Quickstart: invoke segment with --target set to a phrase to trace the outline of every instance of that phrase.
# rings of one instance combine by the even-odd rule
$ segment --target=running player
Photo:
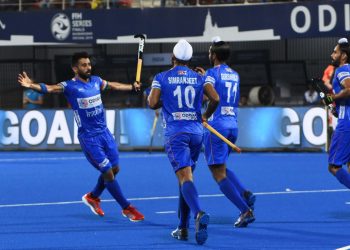
[[[47,85],[43,83],[34,83],[25,72],[18,75],[18,81],[23,87],[46,93],[59,93],[63,92],[68,101],[71,105],[73,110],[75,119],[78,126],[78,136],[81,147],[87,159],[101,174],[98,179],[97,184],[93,190],[82,197],[83,202],[97,215],[104,216],[104,213],[100,206],[100,196],[105,188],[109,191],[122,208],[122,215],[129,218],[132,221],[142,221],[144,217],[124,196],[118,183],[115,177],[119,171],[119,155],[116,143],[111,133],[106,126],[105,113],[101,98],[101,92],[109,90],[118,90],[123,91],[140,90],[140,84],[135,82],[133,85],[116,82],[108,82],[97,76],[91,75],[91,64],[89,56],[86,52],[81,52],[73,55],[72,60],[72,69],[75,75],[72,79],[53,85]]]
[[[330,94],[330,97],[336,102],[336,110],[338,114],[338,123],[334,132],[333,133],[329,150],[328,167],[329,171],[338,179],[338,181],[350,189],[350,175],[341,165],[348,164],[349,171],[350,155],[350,80],[350,68],[349,64],[350,58],[350,48],[348,40],[345,38],[341,38],[338,42],[331,55],[332,63],[333,66],[337,67],[334,74],[333,83],[333,88],[334,94]]]
[[[203,134],[203,129],[201,122],[207,120],[215,110],[219,100],[219,98],[211,84],[204,84],[202,76],[188,68],[188,64],[192,56],[193,51],[192,47],[187,41],[182,39],[173,47],[173,61],[174,67],[167,71],[162,72],[156,75],[153,81],[150,95],[148,99],[150,108],[155,109],[162,107],[164,127],[165,147],[169,160],[178,179],[179,183],[179,212],[180,222],[177,229],[173,231],[171,235],[175,238],[181,240],[188,240],[188,233],[190,210],[194,214],[195,220],[195,237],[198,244],[204,244],[207,238],[207,226],[209,222],[209,215],[204,212],[200,207],[198,200],[198,194],[195,186],[193,182],[192,174],[201,149]],[[205,113],[201,116],[201,106],[203,95],[203,89],[209,100],[208,108]]]
[[[209,50],[209,57],[210,63],[214,67],[206,71],[205,78],[205,84],[212,85],[220,96],[220,102],[218,107],[208,122],[213,127],[233,143],[236,141],[238,133],[237,116],[240,94],[240,81],[238,73],[231,69],[226,63],[230,55],[230,49],[229,44],[223,41],[219,37],[215,37],[213,42]],[[230,147],[215,135],[205,129],[204,136],[205,156],[213,177],[219,186],[222,192],[241,212],[239,218],[235,223],[235,227],[245,227],[255,220],[252,209],[254,208],[255,196],[251,192],[246,189],[237,177],[234,172],[226,168],[226,162],[231,151]]]

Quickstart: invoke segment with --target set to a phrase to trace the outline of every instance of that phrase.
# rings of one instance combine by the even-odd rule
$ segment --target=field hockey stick
[[[221,134],[211,126],[208,123],[204,122],[202,123],[204,127],[208,129],[210,132],[214,134],[222,140],[234,150],[239,153],[241,153],[242,150],[237,146],[230,141]]]
[[[136,74],[136,82],[140,83],[141,73],[142,66],[143,56],[144,45],[146,37],[144,34],[138,34],[133,37],[135,38],[140,38],[138,50],[138,58]]]
[[[151,130],[150,142],[149,149],[149,153],[151,153],[152,152],[153,140],[156,127],[158,119],[158,115],[159,116],[156,112],[155,114],[155,118],[154,116],[153,124]]]

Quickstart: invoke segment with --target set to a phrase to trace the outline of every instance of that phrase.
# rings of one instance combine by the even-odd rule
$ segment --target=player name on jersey
[[[168,77],[168,83],[171,84],[197,84],[197,78],[183,77]]]
[[[227,81],[238,81],[238,75],[230,73],[221,73],[221,79]]]

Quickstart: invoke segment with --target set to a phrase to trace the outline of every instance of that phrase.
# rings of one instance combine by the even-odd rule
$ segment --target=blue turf
[[[209,237],[204,246],[197,246],[194,237],[194,220],[191,221],[189,240],[185,242],[174,239],[170,236],[170,232],[177,227],[177,213],[155,213],[177,210],[178,201],[172,197],[178,194],[178,184],[165,155],[157,153],[150,155],[146,153],[121,153],[121,170],[118,180],[126,197],[145,214],[145,222],[133,223],[121,216],[120,208],[105,190],[101,198],[109,200],[101,203],[106,214],[104,218],[93,215],[89,209],[81,203],[81,196],[93,188],[98,177],[98,173],[84,158],[81,152],[0,152],[0,249],[171,249],[188,248],[225,249],[333,249],[350,245],[348,234],[350,230],[350,205],[344,204],[350,201],[350,193],[341,190],[345,188],[327,172],[327,155],[319,153],[246,153],[229,158],[229,168],[235,171],[244,184],[258,194],[255,209],[256,221],[245,228],[234,228],[233,224],[240,212],[223,196],[200,197],[201,206],[211,217],[208,229]],[[220,194],[217,184],[213,181],[201,155],[195,174],[194,180],[200,195],[211,195]],[[8,204],[64,202],[77,202],[70,204],[35,206],[1,207]],[[296,191],[301,190],[339,190],[339,192],[320,192],[299,194],[285,193],[286,188]],[[161,197],[150,200],[137,200],[136,198]],[[283,192],[276,195],[270,192]]]

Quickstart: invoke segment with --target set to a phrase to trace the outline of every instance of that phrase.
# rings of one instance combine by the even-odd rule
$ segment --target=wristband
[[[131,91],[134,92],[136,92],[136,88],[135,88],[134,84],[131,85],[132,87]]]
[[[43,83],[39,83],[40,87],[41,87],[41,91],[40,92],[45,94],[49,92],[48,91],[46,85]]]

